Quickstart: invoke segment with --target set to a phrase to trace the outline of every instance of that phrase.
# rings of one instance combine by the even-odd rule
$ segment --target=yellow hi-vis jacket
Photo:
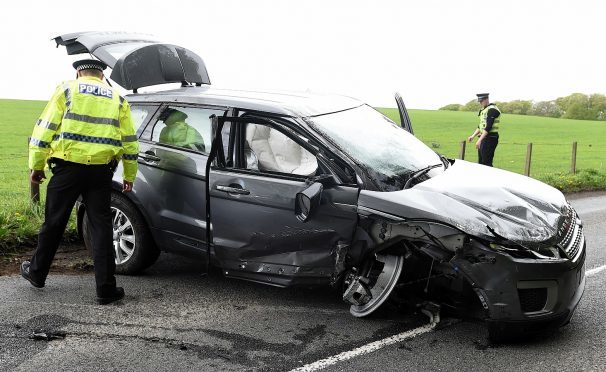
[[[499,113],[499,117],[495,118],[491,129],[490,129],[489,133],[498,133],[501,114],[500,109],[496,105],[491,103],[486,107],[480,110],[478,115],[480,118],[480,122],[478,126],[481,132],[484,131],[487,125],[487,119],[489,109],[496,109]]]
[[[83,164],[106,164],[114,159],[123,161],[123,179],[130,182],[134,181],[137,171],[137,160],[139,148],[131,116],[130,105],[115,89],[105,84],[102,80],[95,77],[85,76],[59,85],[41,115],[34,128],[29,145],[29,169],[42,171],[48,158],[52,157]]]

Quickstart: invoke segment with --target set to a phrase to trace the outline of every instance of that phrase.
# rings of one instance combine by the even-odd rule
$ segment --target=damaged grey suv
[[[219,89],[212,86],[201,57],[182,47],[163,43],[147,35],[119,33],[88,32],[59,36],[55,40],[71,54],[90,53],[112,67],[111,80],[134,93],[128,95],[140,138],[139,170],[132,194],[121,194],[121,171],[116,172],[112,203],[115,253],[118,273],[135,274],[154,263],[160,250],[198,257],[219,268],[225,276],[283,287],[329,285],[341,289],[353,317],[369,316],[388,301],[434,302],[447,309],[465,309],[487,321],[492,333],[517,327],[527,330],[561,326],[569,321],[584,291],[585,242],[582,222],[559,190],[524,176],[439,155],[415,138],[403,103],[398,96],[402,127],[362,102],[347,97],[303,94],[286,94]],[[173,82],[181,83],[180,89],[138,94],[138,88]],[[85,205],[78,205],[78,223],[86,243],[90,239]]]

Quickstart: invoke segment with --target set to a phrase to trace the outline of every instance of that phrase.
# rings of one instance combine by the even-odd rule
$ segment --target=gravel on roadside
[[[56,254],[50,272],[64,274],[80,274],[88,272],[93,272],[93,264],[92,257],[82,242],[75,242],[61,245]],[[20,266],[22,262],[31,258],[35,248],[31,248],[9,255],[0,257],[0,276],[14,275],[20,273]]]

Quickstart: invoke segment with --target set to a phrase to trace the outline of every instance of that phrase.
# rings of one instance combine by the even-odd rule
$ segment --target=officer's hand
[[[479,150],[481,146],[481,141],[483,140],[479,139],[476,143],[475,145],[476,149],[477,149]]]
[[[131,192],[132,191],[133,183],[134,182],[124,181],[123,182],[123,188],[122,192],[125,193]]]
[[[47,178],[46,177],[45,174],[43,170],[32,170],[30,174],[30,181],[35,184],[39,184],[43,183],[43,180]]]
[[[472,135],[468,137],[468,142],[471,142],[475,136],[473,135]]]

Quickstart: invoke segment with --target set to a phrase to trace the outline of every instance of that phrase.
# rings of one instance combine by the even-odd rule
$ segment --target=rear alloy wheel
[[[116,273],[121,274],[135,274],[145,269],[155,262],[159,255],[159,251],[153,242],[148,229],[139,211],[123,196],[116,194],[112,194],[111,201],[112,224],[113,236],[112,240],[116,266]],[[89,223],[86,213],[83,219],[83,235],[85,244],[88,250],[92,252],[91,236]]]
[[[113,244],[116,265],[123,265],[132,257],[136,247],[136,235],[132,223],[126,214],[120,210],[114,207],[111,208],[112,214]]]

